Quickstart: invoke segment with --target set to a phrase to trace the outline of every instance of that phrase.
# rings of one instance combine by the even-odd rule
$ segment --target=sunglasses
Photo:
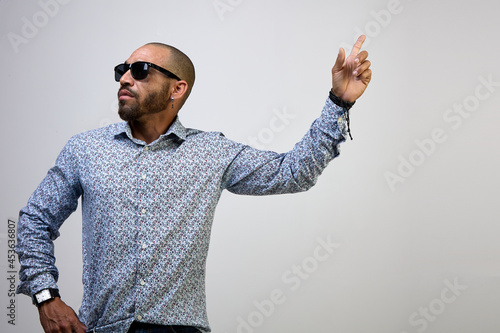
[[[164,74],[169,77],[180,81],[181,79],[177,76],[171,72],[161,67],[151,63],[139,61],[134,63],[130,64],[125,63],[117,65],[114,69],[115,73],[115,81],[119,82],[122,76],[130,69],[132,77],[137,80],[141,80],[145,79],[148,75],[150,68],[153,68]]]

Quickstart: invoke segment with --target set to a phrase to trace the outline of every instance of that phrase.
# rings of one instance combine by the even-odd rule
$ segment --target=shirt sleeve
[[[305,191],[312,187],[321,173],[332,159],[339,155],[339,144],[345,141],[346,132],[343,118],[348,110],[335,104],[328,98],[319,118],[314,121],[309,130],[290,152],[279,154],[275,152],[258,150],[248,146],[244,146],[231,163],[225,173],[225,185],[229,191],[238,194],[263,195],[289,193]]]
[[[46,176],[30,198],[27,204],[20,212],[18,226],[18,242],[16,246],[20,264],[20,282],[17,292],[31,296],[35,293],[46,288],[57,288],[58,271],[55,265],[54,248],[53,242],[59,235],[59,229],[62,224],[77,207],[79,197],[83,193],[78,179],[76,156],[72,153],[71,140],[64,148],[56,160],[55,166],[51,168]]]

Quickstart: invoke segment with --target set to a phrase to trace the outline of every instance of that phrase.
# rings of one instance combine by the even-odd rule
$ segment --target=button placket
[[[148,164],[152,156],[149,154],[153,151],[150,147],[145,146],[138,158],[137,163],[137,199],[139,216],[138,217],[138,232],[136,240],[137,258],[138,258],[137,265],[137,278],[136,283],[139,295],[147,292],[146,285],[147,278],[144,267],[144,251],[147,240],[147,229],[145,229],[145,225],[148,218],[149,205],[148,198]],[[136,309],[136,320],[141,321],[145,317],[138,313],[143,313],[141,302],[138,302]]]

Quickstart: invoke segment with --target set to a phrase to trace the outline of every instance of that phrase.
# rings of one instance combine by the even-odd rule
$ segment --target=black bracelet
[[[347,102],[341,99],[337,96],[334,94],[332,90],[330,90],[329,94],[329,98],[330,98],[332,102],[339,106],[348,110],[355,104],[355,100],[354,102]]]

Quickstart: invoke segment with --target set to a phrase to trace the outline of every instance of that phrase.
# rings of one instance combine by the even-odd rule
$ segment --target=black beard
[[[160,112],[166,109],[169,104],[169,100],[167,97],[169,88],[169,84],[165,84],[159,92],[158,91],[150,93],[145,97],[144,101],[140,102],[138,97],[136,93],[131,92],[135,98],[136,104],[128,106],[126,105],[126,101],[119,101],[119,106],[118,113],[121,119],[125,121],[134,121],[140,118],[141,116],[149,114],[155,114]]]

